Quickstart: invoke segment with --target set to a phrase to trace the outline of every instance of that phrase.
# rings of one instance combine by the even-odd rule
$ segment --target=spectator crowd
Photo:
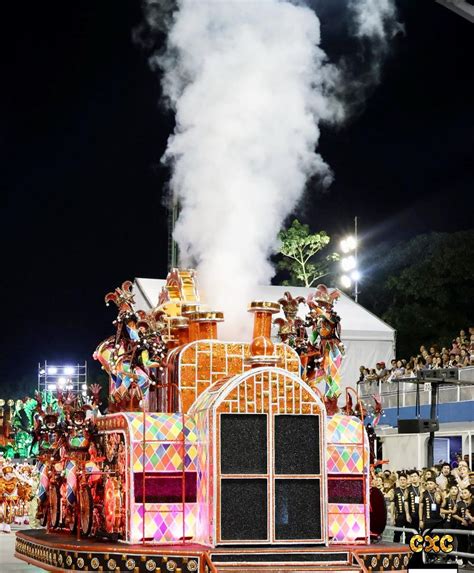
[[[372,486],[377,488],[383,493],[386,503],[388,524],[402,528],[414,529],[421,532],[430,528],[443,529],[474,530],[474,472],[469,469],[469,455],[454,463],[454,468],[448,463],[441,463],[432,468],[410,469],[394,472],[388,469],[383,471],[379,467],[372,480]],[[474,553],[473,536],[459,535],[455,537],[455,550],[467,553]],[[474,566],[474,558],[449,558],[448,554],[448,560],[455,561],[459,567]],[[402,531],[395,531],[394,542],[401,541]],[[405,540],[408,544],[412,534],[408,532]]]
[[[462,368],[470,366],[474,366],[474,327],[470,327],[467,335],[465,330],[461,330],[458,336],[453,340],[450,348],[446,347],[441,348],[435,344],[429,346],[420,345],[418,356],[411,356],[409,360],[405,359],[393,359],[390,365],[380,362],[376,364],[375,368],[368,368],[365,366],[360,366],[360,374],[358,382],[389,382],[394,379],[416,377],[418,371],[428,369],[451,368]]]

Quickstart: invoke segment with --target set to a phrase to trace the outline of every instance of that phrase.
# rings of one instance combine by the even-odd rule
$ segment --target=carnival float
[[[146,313],[135,308],[131,281],[105,296],[106,304],[116,304],[115,333],[99,345],[94,354],[109,377],[107,414],[101,415],[99,387],[93,386],[88,400],[66,393],[57,395],[57,408],[38,403],[33,439],[39,450],[38,516],[45,528],[17,532],[16,557],[47,570],[199,572],[244,571],[406,571],[410,554],[407,546],[381,543],[380,537],[385,525],[385,505],[380,492],[370,490],[371,443],[363,422],[365,412],[354,391],[340,397],[340,371],[344,350],[340,340],[340,321],[334,307],[339,293],[320,284],[308,299],[293,298],[289,292],[277,302],[254,301],[248,306],[254,320],[252,341],[220,341],[217,328],[224,315],[205,306],[200,299],[194,270],[172,269],[154,309]],[[271,340],[272,323],[279,330],[278,341]],[[281,310],[284,316],[273,320]]]

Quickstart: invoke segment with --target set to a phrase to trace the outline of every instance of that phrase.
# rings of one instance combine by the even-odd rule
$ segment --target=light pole
[[[358,303],[358,299],[359,291],[358,289],[359,279],[360,278],[358,268],[358,218],[356,215],[354,218],[354,226],[355,248],[355,258],[356,266],[355,271],[353,271],[354,278],[355,284],[354,294],[355,302]]]
[[[340,282],[344,288],[349,289],[354,282],[354,289],[353,293],[355,302],[358,302],[358,297],[360,293],[359,289],[360,273],[358,269],[358,217],[354,216],[354,234],[347,237],[341,241],[341,250],[346,256],[341,259],[341,266],[344,273],[340,278]]]

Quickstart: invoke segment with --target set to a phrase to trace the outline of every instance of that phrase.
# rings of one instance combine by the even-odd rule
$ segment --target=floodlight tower
[[[84,397],[87,393],[87,361],[82,364],[52,364],[45,361],[44,364],[38,363],[38,392],[47,391],[51,392],[64,391],[69,391],[77,395],[82,394]]]
[[[354,234],[347,237],[341,241],[341,250],[345,256],[341,260],[341,267],[344,273],[340,278],[341,283],[343,287],[349,289],[354,283],[354,289],[353,293],[355,302],[358,302],[359,288],[359,283],[361,276],[358,266],[358,217],[354,216]]]

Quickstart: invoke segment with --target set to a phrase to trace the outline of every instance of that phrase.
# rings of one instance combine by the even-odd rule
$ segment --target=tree
[[[373,260],[373,278],[364,285],[364,304],[394,327],[397,331],[397,349],[399,355],[407,358],[411,355],[417,353],[420,345],[431,345],[435,343],[447,347],[460,329],[474,326],[474,230],[454,233],[433,233],[419,236],[394,246],[385,245]]]
[[[339,253],[334,253],[318,258],[316,256],[320,251],[327,247],[330,242],[330,238],[324,230],[317,233],[311,234],[308,225],[302,224],[295,218],[289,228],[280,232],[279,237],[281,244],[279,251],[283,257],[278,264],[278,269],[290,272],[290,281],[284,281],[284,284],[299,285],[310,287],[318,280],[329,274],[331,262],[339,260]]]

